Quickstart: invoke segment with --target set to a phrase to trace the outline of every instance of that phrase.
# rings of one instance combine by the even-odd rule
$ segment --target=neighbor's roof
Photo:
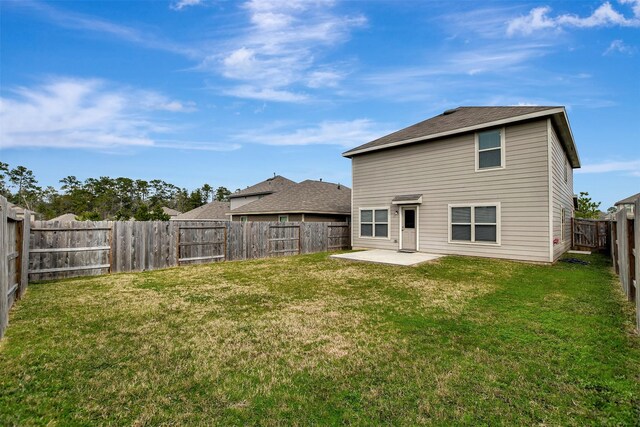
[[[295,182],[278,175],[234,193],[229,196],[229,199],[249,196],[274,193],[296,184]]]
[[[350,214],[351,208],[351,189],[343,185],[320,181],[306,180],[276,193],[239,207],[230,212],[234,215],[246,214],[303,213]]]
[[[72,213],[66,213],[51,219],[48,221],[54,221],[67,222],[76,221],[76,215]]]
[[[214,201],[194,209],[171,218],[171,220],[227,220],[226,213],[230,212],[230,202]]]
[[[165,206],[163,206],[162,209],[163,213],[164,213],[170,216],[176,216],[182,213],[182,212],[176,210]]]
[[[502,106],[500,107],[460,107],[446,111],[441,114],[372,141],[347,151],[342,156],[349,157],[364,153],[393,147],[477,130],[519,121],[550,116],[552,118],[573,167],[581,167],[573,138],[564,107],[560,106]]]
[[[633,204],[634,203],[636,199],[640,198],[640,193],[637,193],[637,194],[630,196],[615,203],[614,205],[631,204]]]

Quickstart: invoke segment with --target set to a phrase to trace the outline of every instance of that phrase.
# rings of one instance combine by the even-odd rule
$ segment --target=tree
[[[219,201],[226,201],[231,193],[226,187],[222,186],[221,186],[217,188],[216,193],[216,200]]]
[[[601,202],[593,202],[589,196],[589,192],[580,192],[578,199],[578,208],[575,212],[576,219],[577,218],[597,219],[600,214],[599,207],[601,204]]]
[[[37,181],[32,171],[23,166],[17,166],[8,173],[9,180],[17,190],[14,199],[15,202],[22,205],[29,210],[32,210],[32,206],[37,202],[41,188],[37,186]]]
[[[612,214],[616,213],[617,212],[617,208],[616,208],[612,206],[607,209],[607,213]]]
[[[7,197],[10,195],[5,179],[8,175],[9,169],[9,165],[6,163],[0,162],[0,195]]]
[[[62,191],[63,190],[68,194],[81,187],[81,182],[74,176],[68,176],[58,181],[63,184],[61,187]]]
[[[211,193],[212,195],[213,189],[209,184],[205,183],[201,188],[202,193],[205,199],[205,203],[207,203],[210,201],[209,200]]]

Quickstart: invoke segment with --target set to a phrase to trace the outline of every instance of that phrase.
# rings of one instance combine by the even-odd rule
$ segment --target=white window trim
[[[501,202],[487,202],[483,203],[470,203],[448,204],[448,243],[451,244],[470,245],[475,246],[501,246]],[[486,242],[474,242],[475,234],[475,207],[496,207],[496,243]],[[459,207],[467,207],[471,208],[471,238],[473,240],[468,242],[464,241],[452,240],[452,208],[457,208]]]
[[[494,130],[496,129],[491,129],[475,132],[475,171],[478,172],[494,171],[504,169],[506,168],[505,142],[506,136],[506,131],[505,127],[503,127],[498,129],[500,133],[500,139],[501,161],[501,166],[498,167],[482,168],[479,167],[479,134],[482,133]],[[482,151],[488,151],[487,149]]]
[[[360,207],[358,211],[358,234],[359,238],[366,239],[387,240],[391,240],[391,230],[390,211],[389,207]],[[375,210],[387,210],[387,237],[375,237]],[[361,210],[372,210],[372,222],[373,228],[372,232],[373,236],[361,236],[361,226],[362,225],[361,218]]]
[[[398,240],[399,244],[398,246],[398,250],[402,250],[402,242],[403,244],[402,238],[403,218],[404,214],[403,209],[408,208],[412,209],[415,208],[416,214],[415,220],[416,238],[416,251],[419,251],[420,246],[419,245],[420,242],[419,237],[420,236],[419,231],[419,205],[408,205],[404,206],[400,206],[399,211],[399,220],[398,224],[399,236]]]
[[[279,215],[278,218],[278,222],[283,222],[289,222],[289,215]],[[285,220],[283,221],[282,220],[282,218],[285,218]]]

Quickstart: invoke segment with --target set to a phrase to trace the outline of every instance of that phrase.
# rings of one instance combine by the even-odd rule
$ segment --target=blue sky
[[[477,2],[292,0],[215,1],[209,0],[137,1],[13,1],[1,0],[0,125],[1,161],[31,168],[42,185],[58,186],[60,177],[125,176],[138,179],[159,179],[192,189],[206,183],[239,189],[277,173],[295,180],[317,179],[350,184],[350,161],[340,156],[345,150],[460,105],[566,105],[583,166],[576,174],[575,191],[587,191],[605,207],[640,190],[640,0],[596,1]]]

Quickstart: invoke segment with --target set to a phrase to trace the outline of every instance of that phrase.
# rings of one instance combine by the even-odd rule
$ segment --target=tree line
[[[23,166],[10,167],[7,163],[0,162],[0,193],[13,203],[40,214],[47,220],[66,213],[74,213],[79,220],[126,220],[133,219],[141,221],[154,220],[168,220],[169,216],[163,212],[162,207],[167,207],[183,212],[202,206],[212,200],[226,200],[231,193],[226,187],[222,186],[215,189],[209,184],[205,183],[200,188],[190,191],[159,179],[145,180],[122,177],[114,178],[107,177],[91,178],[81,181],[74,176],[68,176],[60,180],[60,191],[52,186],[41,187],[32,171]]]

